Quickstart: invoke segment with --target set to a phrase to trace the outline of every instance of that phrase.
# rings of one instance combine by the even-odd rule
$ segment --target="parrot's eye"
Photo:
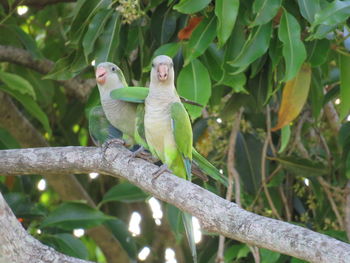
[[[114,73],[116,71],[116,67],[112,67],[112,69],[111,69]]]

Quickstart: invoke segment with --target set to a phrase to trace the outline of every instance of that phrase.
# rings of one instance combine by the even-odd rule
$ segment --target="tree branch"
[[[48,74],[53,68],[54,62],[47,59],[34,59],[31,54],[27,51],[23,49],[15,47],[9,46],[0,45],[0,62],[8,62],[20,65],[26,67],[36,71],[44,75]],[[83,101],[85,101],[93,88],[97,85],[94,79],[88,79],[84,80],[79,77],[77,77],[67,80],[57,81],[65,87],[69,95],[72,95]]]
[[[2,127],[9,131],[14,138],[19,142],[22,147],[32,147],[49,146],[47,142],[43,137],[32,125],[18,109],[7,95],[0,91],[0,127]],[[95,207],[94,203],[88,194],[78,181],[73,175],[67,175],[63,178],[53,174],[42,174],[48,182],[48,183],[59,195],[62,200],[86,200],[89,205]],[[120,246],[116,238],[103,226],[88,229],[88,235],[94,239],[105,255],[109,262],[113,263],[116,262],[128,262],[128,256],[124,250]]]
[[[167,173],[154,180],[152,174],[159,168],[138,158],[130,159],[130,151],[118,144],[115,148],[108,148],[104,155],[101,148],[91,147],[73,147],[39,148],[0,151],[0,174],[9,175],[38,174],[55,174],[88,173],[93,171],[117,177],[121,176],[145,191],[166,202],[170,203],[187,212],[197,217],[205,230],[216,233],[247,243],[313,262],[321,263],[326,262],[341,263],[349,262],[350,256],[350,245],[332,238],[295,225],[251,213],[224,199],[192,183]]]
[[[88,263],[89,261],[73,258],[55,251],[54,249],[43,244],[29,235],[19,222],[5,201],[1,193],[0,194],[0,245],[0,262],[21,262],[34,263],[41,262],[45,263],[54,262],[77,263]]]

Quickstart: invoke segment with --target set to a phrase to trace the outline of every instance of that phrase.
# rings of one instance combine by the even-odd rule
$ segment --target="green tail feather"
[[[193,258],[193,262],[196,263],[197,263],[197,257],[196,246],[195,242],[193,226],[192,221],[192,217],[190,214],[181,211],[183,223],[185,228],[186,234],[191,252]]]
[[[228,183],[227,178],[222,175],[217,168],[216,168],[207,160],[193,148],[192,149],[193,161],[196,163],[201,170],[215,180],[219,181],[227,187],[228,185]]]

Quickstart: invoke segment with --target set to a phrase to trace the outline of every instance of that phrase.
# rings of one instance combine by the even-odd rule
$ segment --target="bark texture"
[[[42,244],[37,240],[30,236],[18,221],[0,193],[0,263],[54,263],[86,263],[91,262],[67,256],[56,251],[54,249]]]
[[[40,148],[0,151],[0,174],[7,175],[21,175],[37,173],[54,174],[87,173],[93,171],[114,176],[121,176],[154,196],[175,206],[197,217],[205,230],[223,235],[230,238],[292,256],[315,263],[343,263],[350,262],[350,245],[322,234],[317,233],[308,229],[277,220],[265,217],[249,212],[226,200],[196,185],[168,173],[164,173],[154,181],[152,175],[159,167],[139,159],[130,159],[130,151],[119,145],[113,148],[109,148],[104,155],[100,148],[92,147],[72,147]]]

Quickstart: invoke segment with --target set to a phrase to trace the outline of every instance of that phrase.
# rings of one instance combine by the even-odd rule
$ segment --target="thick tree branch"
[[[192,183],[167,173],[154,180],[152,175],[159,167],[139,159],[130,159],[130,151],[119,145],[113,148],[108,148],[104,156],[101,148],[91,147],[72,147],[40,148],[0,151],[0,174],[9,175],[38,174],[55,174],[86,173],[94,171],[113,176],[120,176],[127,179],[134,184],[158,198],[172,204],[185,211],[197,217],[205,230],[223,235],[243,242],[272,250],[306,260],[319,263],[326,262],[341,263],[350,262],[350,245],[335,239],[289,223],[257,215],[240,208],[235,204],[224,199]]]
[[[56,262],[75,263],[88,263],[88,261],[70,257],[60,253],[49,247],[41,243],[28,234],[18,221],[0,193],[0,245],[0,262],[20,262],[35,263],[39,262],[46,263]]]
[[[29,52],[23,49],[15,47],[9,46],[0,45],[0,62],[8,62],[17,64],[22,66],[27,67],[40,73],[45,75],[51,71],[55,63],[47,59],[34,59]],[[64,86],[69,94],[74,96],[83,101],[87,99],[93,87],[95,87],[96,83],[94,79],[90,79],[84,80],[76,76],[75,78],[67,80],[57,81]]]
[[[49,146],[45,139],[43,137],[32,125],[17,108],[9,97],[0,91],[0,127],[4,128],[11,133],[14,138],[19,142],[22,147],[32,147]],[[86,200],[88,204],[94,207],[95,205],[89,195],[73,175],[67,175],[64,177],[51,174],[42,174],[48,182],[51,187],[57,192],[62,200]],[[120,247],[119,243],[113,235],[103,226],[93,228],[88,231],[88,235],[93,238],[100,247],[104,253],[109,262],[129,262],[126,252]]]

